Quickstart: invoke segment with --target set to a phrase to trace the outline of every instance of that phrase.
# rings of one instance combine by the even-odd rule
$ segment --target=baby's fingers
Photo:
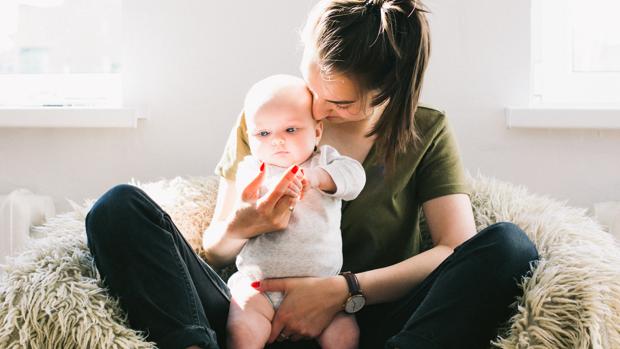
[[[301,195],[302,191],[303,190],[296,185],[292,183],[291,184],[287,190],[285,195],[286,195],[290,196],[294,198],[297,198]]]
[[[302,181],[302,188],[300,196],[300,199],[303,199],[304,196],[307,191],[311,188],[310,181],[306,178],[304,177]]]

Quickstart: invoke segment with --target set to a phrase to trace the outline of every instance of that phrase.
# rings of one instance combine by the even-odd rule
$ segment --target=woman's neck
[[[336,148],[341,154],[349,156],[363,163],[376,139],[375,135],[369,137],[365,136],[371,132],[376,122],[379,118],[383,110],[383,107],[376,107],[371,116],[362,120],[343,123],[333,123],[325,122],[323,137],[320,144],[328,144]]]
[[[372,130],[372,124],[367,120],[362,120],[358,121],[349,122],[341,123],[329,123],[328,121],[326,126],[333,132],[337,132],[341,135],[345,135],[355,137],[366,135],[370,131]]]

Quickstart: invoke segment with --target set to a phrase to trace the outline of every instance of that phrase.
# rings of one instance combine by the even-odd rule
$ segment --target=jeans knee
[[[494,260],[507,268],[506,272],[516,277],[522,277],[530,268],[530,264],[538,259],[538,252],[536,247],[523,230],[513,223],[507,222],[501,222],[488,227],[488,239],[493,243],[493,248]]]
[[[125,208],[124,206],[136,198],[141,197],[143,193],[141,189],[135,186],[127,184],[120,184],[113,187],[106,192],[101,197],[98,201],[112,208],[120,210]]]
[[[510,255],[517,255],[529,260],[533,260],[538,258],[538,252],[534,244],[523,230],[515,224],[507,222],[496,223],[494,237],[499,250]]]
[[[88,213],[85,222],[86,230],[89,241],[93,239],[104,239],[110,237],[117,239],[115,232],[119,232],[123,229],[118,229],[118,225],[127,223],[136,212],[136,199],[143,195],[140,189],[134,186],[125,184],[121,184],[113,187],[100,197],[94,204]]]

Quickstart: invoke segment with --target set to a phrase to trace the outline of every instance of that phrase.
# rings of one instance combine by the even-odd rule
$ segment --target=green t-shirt
[[[374,145],[363,163],[366,175],[366,183],[364,189],[354,201],[343,202],[341,227],[343,242],[343,270],[358,272],[379,268],[395,264],[421,252],[422,242],[419,226],[422,203],[431,199],[449,194],[462,193],[469,194],[456,142],[444,114],[438,110],[420,106],[415,113],[415,124],[421,141],[404,154],[397,157],[395,175],[386,178],[383,167],[377,160]],[[250,153],[244,116],[242,112],[230,135],[223,155],[215,170],[216,174],[231,180],[235,179],[237,164]]]

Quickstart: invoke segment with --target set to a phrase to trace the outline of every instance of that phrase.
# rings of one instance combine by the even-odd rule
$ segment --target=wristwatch
[[[359,311],[364,307],[366,303],[366,299],[361,290],[357,277],[351,272],[347,271],[340,274],[346,279],[348,285],[349,291],[349,296],[344,305],[344,311],[349,314],[353,314]]]

